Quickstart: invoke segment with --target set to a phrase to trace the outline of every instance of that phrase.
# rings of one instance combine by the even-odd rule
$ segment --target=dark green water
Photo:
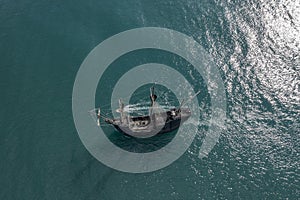
[[[300,131],[300,38],[300,3],[296,1],[192,1],[32,1],[6,1],[0,1],[0,88],[1,92],[0,137],[0,199],[180,199],[300,199],[299,181]],[[207,158],[199,159],[198,154],[205,132],[205,127],[201,130],[188,151],[179,159],[170,166],[155,172],[143,174],[134,174],[124,173],[108,168],[90,155],[81,142],[74,125],[72,114],[72,90],[76,74],[83,60],[93,48],[108,37],[129,29],[148,26],[163,27],[176,30],[193,37],[212,55],[220,70],[226,88],[228,108],[226,126],[219,141]],[[128,67],[151,61],[174,65],[180,68],[183,61],[177,61],[170,55],[147,51],[121,59],[114,64],[122,63]],[[200,100],[209,106],[209,98],[204,87]],[[122,73],[107,73],[106,80],[113,80]],[[98,85],[111,90],[113,85]],[[139,148],[129,143],[127,149]],[[188,73],[187,69],[181,67],[182,73]],[[105,99],[109,92],[104,93],[100,94]],[[116,143],[118,138],[112,138]]]

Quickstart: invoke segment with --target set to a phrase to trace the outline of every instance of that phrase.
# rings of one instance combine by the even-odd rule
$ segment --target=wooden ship
[[[163,109],[160,109],[158,103],[156,102],[157,96],[155,92],[154,86],[150,88],[150,104],[149,109],[147,115],[137,116],[132,116],[128,114],[124,108],[126,107],[120,98],[119,103],[119,109],[116,110],[120,114],[120,118],[114,118],[106,117],[102,116],[100,108],[93,109],[94,112],[96,112],[97,120],[97,125],[100,126],[100,119],[102,118],[107,124],[111,125],[118,131],[124,134],[135,137],[145,138],[153,136],[157,134],[167,133],[172,131],[178,129],[181,124],[188,120],[191,115],[191,110],[188,108],[183,108],[183,106],[187,101],[182,101],[178,107],[172,108],[167,110]],[[200,93],[198,92],[191,98],[188,101],[195,97]]]

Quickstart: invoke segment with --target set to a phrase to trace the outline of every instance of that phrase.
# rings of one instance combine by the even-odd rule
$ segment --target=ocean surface
[[[300,2],[291,0],[265,1],[244,0],[226,1],[222,0],[152,1],[89,0],[85,1],[71,0],[60,1],[2,0],[0,6],[0,87],[1,94],[0,119],[0,199],[40,199],[80,199],[123,200],[182,199],[186,200],[205,199],[300,199],[300,65]],[[138,174],[121,172],[108,167],[93,157],[81,142],[74,124],[72,112],[72,96],[73,86],[78,69],[91,50],[104,40],[120,32],[141,27],[162,27],[178,31],[194,38],[213,58],[220,71],[226,92],[227,100],[226,122],[219,140],[207,158],[199,159],[198,154],[207,129],[205,125],[199,127],[197,135],[189,149],[175,162],[164,168],[154,172]],[[210,97],[199,73],[193,76],[193,66],[177,56],[169,53],[151,49],[127,53],[115,61],[105,73],[98,86],[96,97],[97,107],[108,103],[115,82],[124,72],[137,65],[150,62],[163,63],[177,69],[202,91],[197,101],[201,102],[203,114],[200,121],[210,117]],[[130,152],[146,152],[158,149],[169,143],[177,132],[155,137],[150,140],[137,140],[126,137],[108,127],[103,127],[107,136],[116,145]],[[146,93],[137,97],[135,101],[145,97]],[[170,98],[174,99],[174,94],[170,93]]]

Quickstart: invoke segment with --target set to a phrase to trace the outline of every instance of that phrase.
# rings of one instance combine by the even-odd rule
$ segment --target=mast
[[[99,107],[97,114],[97,126],[100,126],[100,120],[101,114],[100,109]]]
[[[155,107],[155,102],[157,98],[157,97],[154,92],[154,87],[153,85],[150,89],[150,93],[151,105],[149,109],[149,114],[151,122],[153,122],[154,129],[155,127],[156,129],[156,116],[154,111],[153,113],[154,105]]]
[[[154,92],[154,87],[153,85],[150,89],[150,94],[151,104],[152,108],[154,104],[157,97]]]
[[[125,108],[123,101],[122,103],[122,99],[119,99],[119,107],[120,117],[120,121],[122,124],[126,122],[127,124],[127,120],[126,113],[124,111],[124,106]]]

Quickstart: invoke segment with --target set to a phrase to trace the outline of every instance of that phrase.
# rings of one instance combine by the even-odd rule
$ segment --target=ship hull
[[[181,124],[185,122],[190,117],[191,113],[189,109],[183,109],[180,114],[175,117],[171,115],[171,112],[167,112],[167,117],[166,121],[162,123],[162,124],[155,127],[150,123],[151,121],[149,116],[140,117],[136,118],[131,118],[139,122],[144,122],[147,124],[138,128],[134,128],[130,127],[127,125],[123,125],[117,121],[112,122],[109,124],[112,124],[117,131],[129,136],[141,138],[146,138],[151,137],[157,134],[161,134],[170,132],[175,130],[179,128]]]

